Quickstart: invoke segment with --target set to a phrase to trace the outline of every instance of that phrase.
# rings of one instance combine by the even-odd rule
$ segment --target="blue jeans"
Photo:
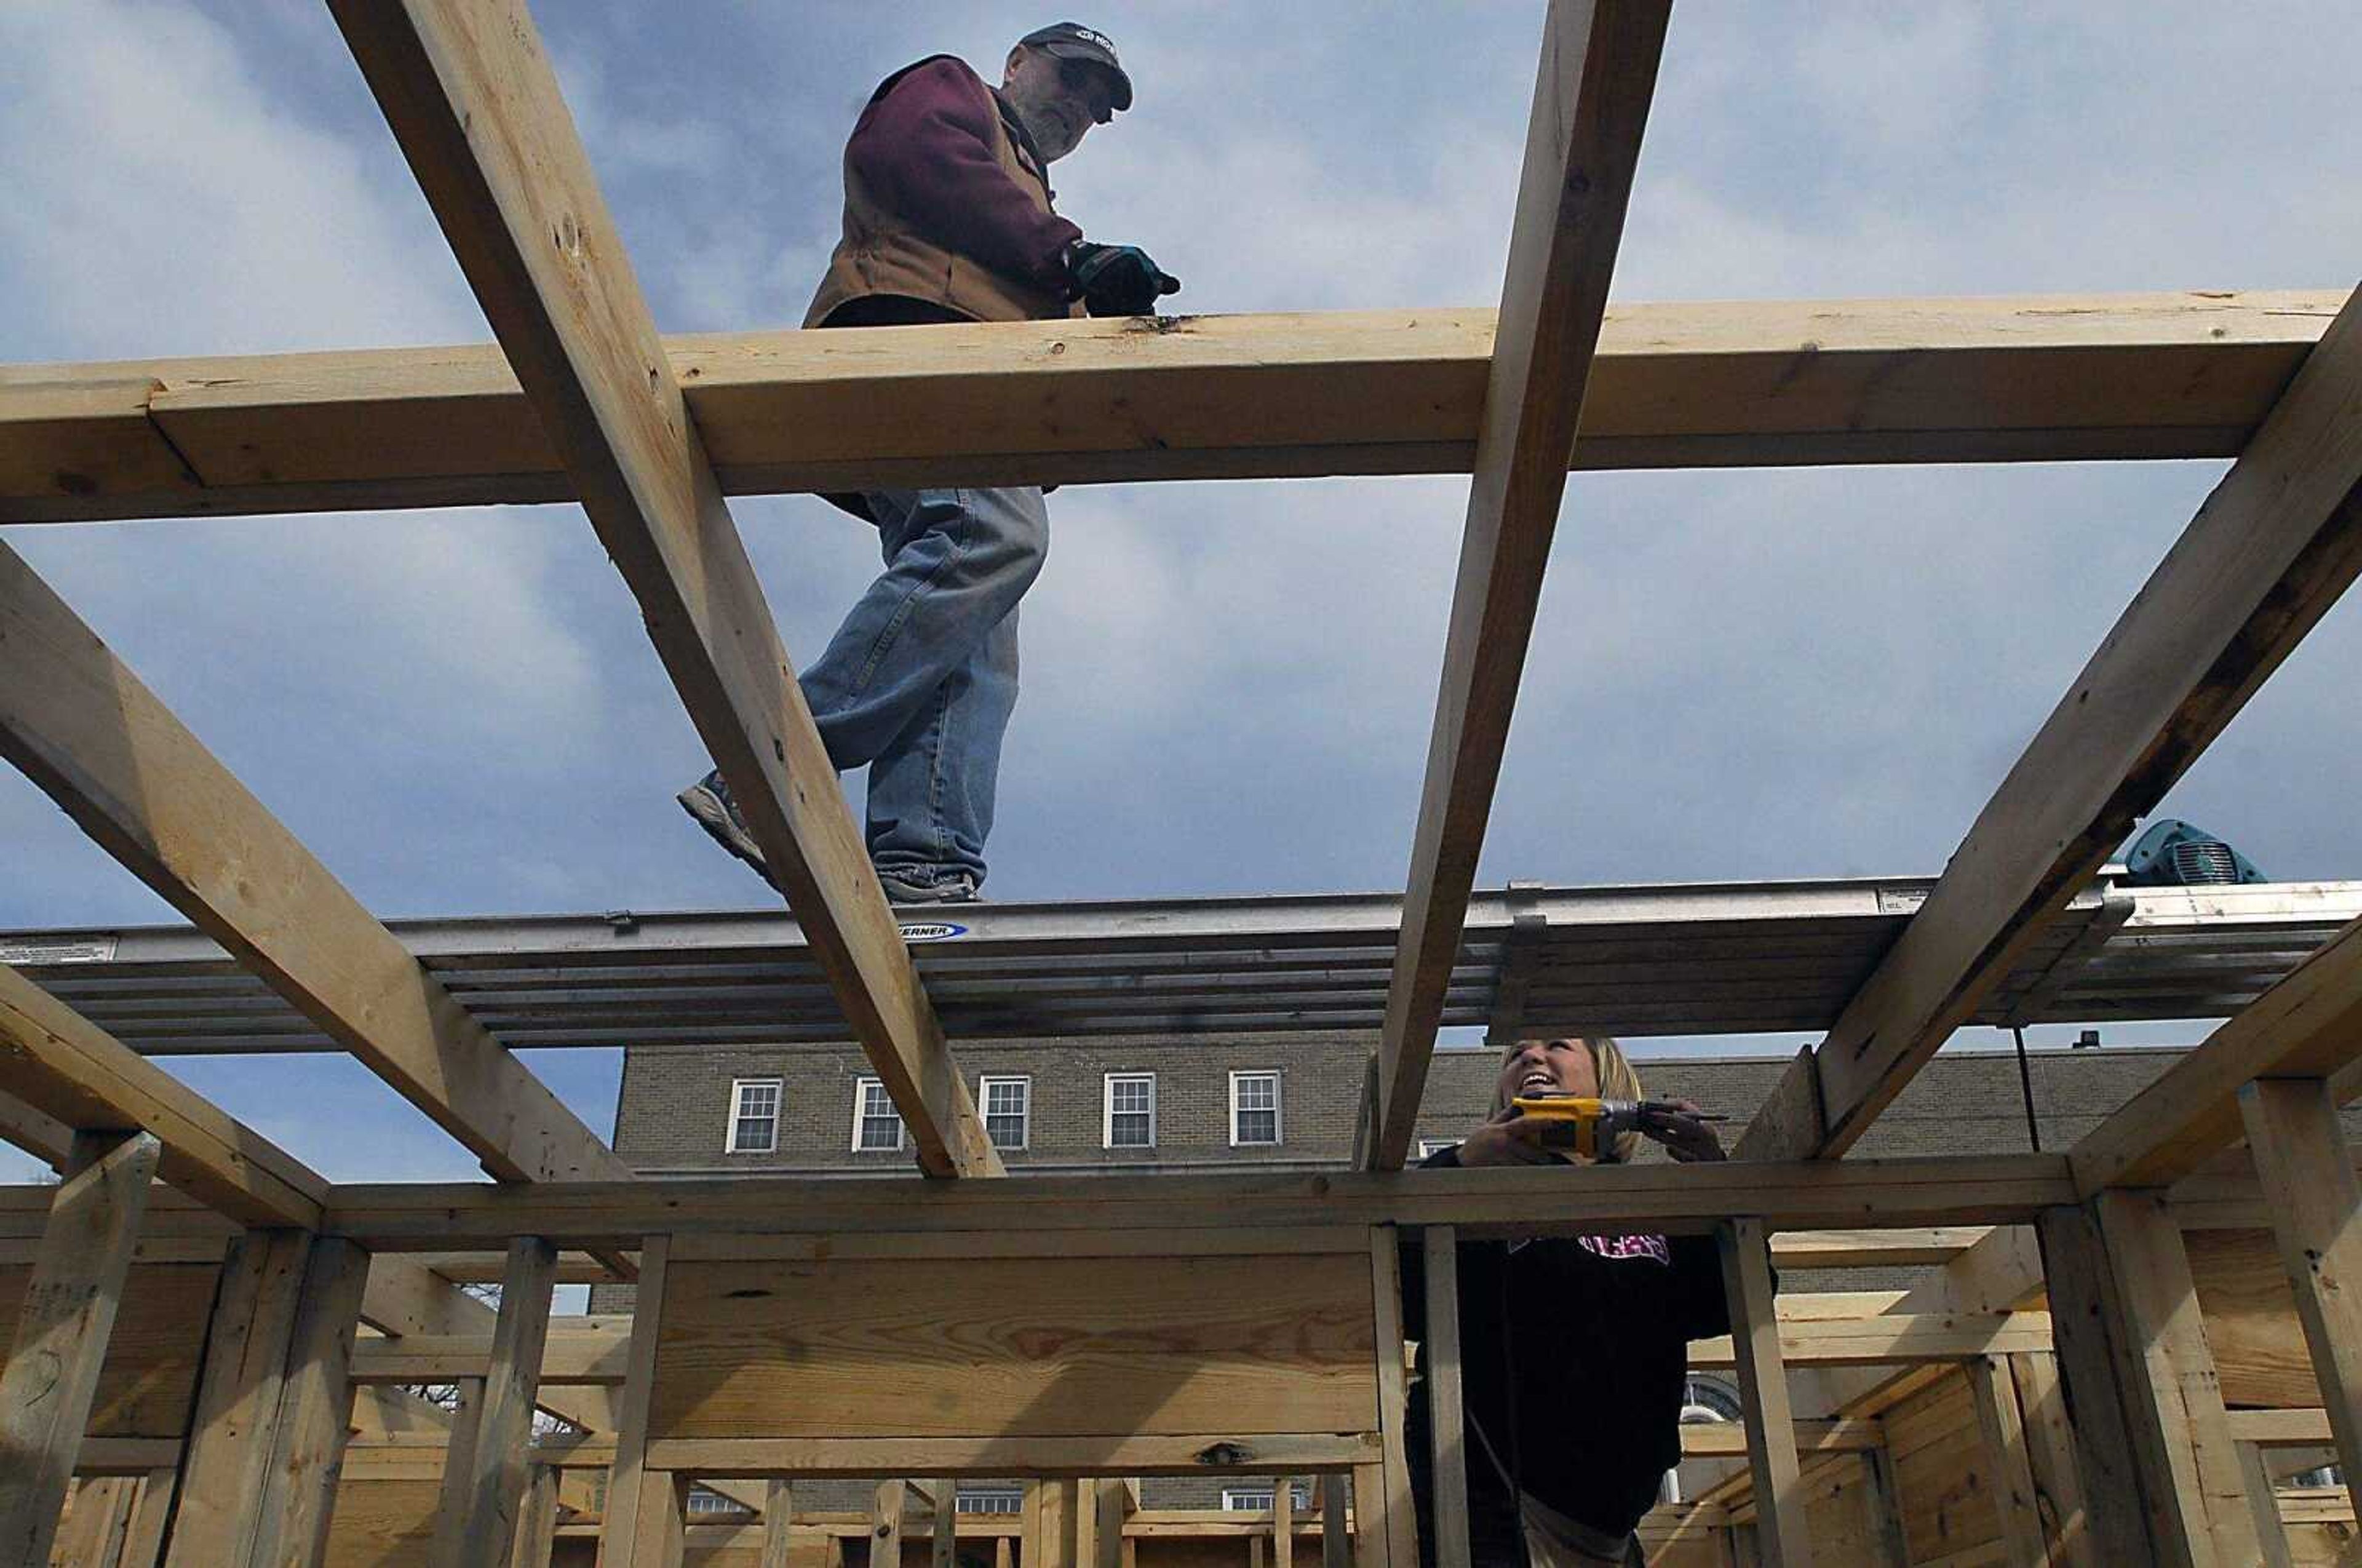
[[[1018,694],[1018,602],[1042,569],[1049,543],[1046,509],[1039,488],[868,491],[864,498],[878,527],[886,569],[865,592],[821,656],[801,676],[801,687],[833,762],[840,770],[869,766],[866,836],[874,865],[904,879],[935,886],[962,874],[982,884],[1002,743]]]

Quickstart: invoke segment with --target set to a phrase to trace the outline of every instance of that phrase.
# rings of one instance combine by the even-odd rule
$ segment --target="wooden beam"
[[[550,1568],[557,1531],[561,1473],[557,1467],[546,1464],[533,1465],[514,1531],[512,1548],[504,1559],[509,1568]]]
[[[1369,1230],[1375,1373],[1380,1426],[1380,1452],[1375,1465],[1356,1470],[1356,1493],[1361,1501],[1363,1528],[1373,1535],[1372,1552],[1381,1553],[1393,1568],[1414,1568],[1421,1562],[1415,1503],[1408,1463],[1408,1396],[1401,1307],[1400,1231],[1379,1225]],[[1384,1491],[1361,1491],[1364,1476]],[[1293,1465],[1270,1466],[1270,1472],[1284,1476]]]
[[[1774,1267],[1785,1269],[1897,1268],[1946,1265],[1990,1235],[1994,1227],[1978,1225],[1858,1231],[1842,1230],[1783,1231],[1771,1239]]]
[[[1471,471],[1495,337],[1494,310],[1450,309],[1166,318],[1151,333],[1131,320],[1005,323],[814,334],[790,331],[666,337],[666,358],[727,492],[1175,479]],[[1576,469],[2235,457],[2346,296],[2334,291],[1620,304],[1607,311],[1574,450]],[[439,348],[0,368],[0,522],[561,501],[576,492],[497,345]]]
[[[2083,1485],[2077,1463],[2074,1432],[2054,1353],[2029,1351],[2006,1357],[2017,1401],[2048,1562],[2056,1568],[2103,1568],[2087,1520]]]
[[[159,1164],[162,1146],[149,1134],[77,1133],[0,1375],[0,1562],[48,1563],[95,1395],[148,1193]]]
[[[2048,1551],[2024,1416],[2007,1359],[1982,1355],[1963,1364],[1988,1468],[1989,1489],[2000,1520],[2002,1539],[2010,1563],[2047,1564]]]
[[[900,1568],[902,1533],[909,1487],[906,1481],[897,1479],[881,1482],[875,1492],[871,1518],[870,1545],[870,1568]]]
[[[1347,1478],[1342,1474],[1330,1474],[1318,1478],[1321,1521],[1322,1568],[1352,1568],[1352,1553],[1347,1497]]]
[[[615,1453],[607,1485],[598,1568],[627,1568],[635,1562],[641,1536],[660,1530],[660,1519],[641,1518],[646,1481],[651,1474],[646,1458],[648,1427],[662,1310],[671,1242],[669,1233],[647,1234],[640,1253],[640,1277],[635,1291],[632,1338],[616,1430]]]
[[[1855,1319],[1811,1320],[1777,1319],[1776,1335],[1785,1364],[1797,1367],[1865,1366],[1959,1362],[1976,1357],[2049,1350],[2053,1344],[2050,1315],[2043,1311],[1990,1315],[1887,1314]],[[1741,1351],[1733,1336],[1693,1342],[1688,1364],[1694,1369],[1723,1369],[1741,1364]]]
[[[73,1127],[9,1094],[0,1090],[0,1139],[48,1164],[53,1171],[61,1171],[69,1152],[74,1131]]]
[[[1799,1454],[1867,1451],[1881,1447],[1884,1441],[1881,1423],[1873,1419],[1799,1420],[1794,1421],[1794,1441]],[[1749,1454],[1749,1440],[1743,1423],[1721,1421],[1684,1422],[1679,1430],[1683,1458],[1746,1458]]]
[[[1760,1544],[1768,1568],[1807,1568],[1813,1560],[1805,1517],[1807,1496],[1802,1485],[1765,1228],[1759,1219],[1732,1220],[1716,1232],[1734,1341],[1759,1519]]]
[[[241,1235],[223,1264],[169,1547],[169,1568],[259,1568],[277,1562],[316,1561],[329,1520],[352,1408],[347,1369],[367,1276],[367,1254],[348,1242],[277,1229]]]
[[[1456,1232],[1450,1226],[1430,1226],[1422,1232],[1426,1328],[1423,1342],[1431,1455],[1435,1558],[1440,1568],[1468,1568],[1471,1562],[1459,1314]]]
[[[38,1111],[76,1129],[109,1132],[146,1131],[160,1143],[162,1178],[240,1222],[316,1228],[329,1187],[325,1178],[66,1006],[12,967],[0,964],[0,1086]]]
[[[995,1175],[1001,1169],[910,957],[786,657],[774,620],[711,468],[535,30],[521,0],[331,0],[332,10],[602,542],[639,602],[649,635],[847,1017],[916,1143],[921,1166],[933,1175]]]
[[[1669,17],[1670,0],[1612,0],[1587,6],[1554,0],[1548,10],[1495,348],[1488,373],[1440,693],[1380,1049],[1378,1120],[1367,1161],[1373,1169],[1400,1169],[1412,1145],[1418,1108],[1475,874],[1585,395]]]
[[[1738,1151],[1752,1159],[1842,1154],[2021,956],[2337,599],[2362,566],[2362,293],[2349,301],[2239,458],[2087,664],[1978,818],[1931,893],[1817,1049],[1792,1067],[1783,1106],[1817,1100],[1818,1115],[1751,1126]]]
[[[2163,1187],[2190,1175],[2246,1134],[2239,1098],[2244,1086],[2257,1077],[2323,1078],[2362,1056],[2362,922],[2356,922],[2217,1029],[2075,1144],[2069,1154],[2079,1189],[2088,1196],[2112,1187]]]
[[[2315,1077],[2251,1081],[2240,1091],[2239,1100],[2284,1265],[2288,1271],[2350,1498],[2362,1507],[2362,1184],[2357,1182],[2335,1105],[2326,1084]]]
[[[1234,1251],[1266,1231],[1340,1226],[1453,1224],[1467,1237],[1634,1231],[1706,1234],[1721,1218],[1749,1206],[1772,1225],[1813,1229],[1849,1222],[1876,1226],[2021,1220],[2075,1198],[2063,1155],[2014,1154],[1742,1165],[1735,1163],[1594,1167],[1571,1183],[1561,1168],[1422,1170],[1416,1177],[1338,1172],[1287,1175],[1031,1177],[1021,1183],[959,1184],[950,1188],[821,1177],[644,1178],[631,1182],[501,1187],[480,1183],[339,1186],[332,1189],[326,1228],[380,1251],[436,1251],[504,1244],[513,1234],[545,1234],[562,1245],[632,1245],[649,1232],[681,1232],[684,1245],[719,1232],[725,1249],[747,1244],[736,1238],[789,1224],[813,1235],[844,1238],[846,1245],[886,1235],[1058,1236],[1062,1246],[1141,1230],[1235,1236]]]
[[[504,1181],[627,1176],[628,1169],[546,1087],[469,1016],[410,954],[176,718],[12,550],[0,544],[0,638],[10,653],[0,671],[0,751],[117,860],[479,1157],[491,1175]]]
[[[361,1342],[354,1355],[350,1375],[359,1384],[426,1384],[491,1376],[499,1350],[499,1336],[497,1332],[458,1335],[413,1335]],[[590,1320],[566,1318],[546,1332],[538,1364],[537,1399],[554,1391],[544,1386],[555,1384],[622,1386],[627,1380],[635,1323],[629,1317],[604,1315]]]
[[[550,1314],[557,1249],[542,1238],[521,1237],[512,1242],[474,1444],[467,1465],[446,1469],[437,1510],[437,1568],[502,1568],[512,1555],[530,1477],[526,1454]]]
[[[764,1527],[763,1545],[758,1568],[789,1568],[789,1544],[794,1508],[793,1481],[786,1478],[775,1478],[768,1482],[762,1516]],[[944,1511],[939,1499],[938,1513]]]

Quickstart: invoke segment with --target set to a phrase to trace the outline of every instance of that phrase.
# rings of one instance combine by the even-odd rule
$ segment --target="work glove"
[[[1144,251],[1136,247],[1104,245],[1077,240],[1069,252],[1068,262],[1075,295],[1083,299],[1091,316],[1129,316],[1152,313],[1159,297],[1178,293],[1181,281],[1162,271]]]

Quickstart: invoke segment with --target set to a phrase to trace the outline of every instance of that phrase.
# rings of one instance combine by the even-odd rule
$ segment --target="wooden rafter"
[[[2362,570],[2362,293],[2345,305],[2246,448],[2109,634],[1976,821],[1934,890],[1820,1046],[1799,1057],[1738,1147],[1749,1158],[1796,1158],[1842,1154],[2030,946],[2048,921],[2079,891]]]
[[[651,637],[832,983],[843,1010],[913,1136],[922,1167],[936,1175],[998,1174],[1000,1168],[869,863],[746,555],[530,17],[520,0],[334,0],[331,8],[597,532],[639,602]]]
[[[2362,922],[2357,922],[2178,1061],[2078,1143],[2068,1154],[2079,1191],[2089,1197],[2109,1187],[2161,1187],[2190,1175],[2241,1139],[2245,1131],[2238,1096],[2242,1087],[2254,1078],[2328,1077],[2362,1056]]]
[[[325,1178],[60,1002],[13,969],[0,965],[0,1087],[39,1113],[82,1132],[148,1131],[162,1144],[161,1177],[242,1223],[316,1228],[329,1187]]]
[[[0,547],[0,750],[118,861],[480,1158],[493,1176],[510,1181],[626,1176],[629,1171],[602,1142],[480,1025],[10,548]]]
[[[725,493],[911,485],[1471,471],[1495,337],[1493,310],[1436,310],[1183,317],[1162,322],[1087,321],[668,337],[664,351]],[[2343,291],[1619,304],[1606,314],[1573,460],[1577,469],[2233,457],[2243,447],[2345,297]],[[0,367],[0,522],[558,501],[577,492],[497,345]]]
[[[1380,1048],[1376,1121],[1366,1155],[1372,1169],[1398,1169],[1405,1161],[1471,893],[1573,451],[1665,35],[1670,0],[1600,0],[1595,6],[1551,5],[1546,25],[1496,342],[1485,390],[1438,706],[1412,853],[1407,898]]]

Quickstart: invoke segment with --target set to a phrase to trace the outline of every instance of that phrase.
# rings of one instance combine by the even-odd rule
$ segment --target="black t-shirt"
[[[1716,1243],[1712,1237],[1639,1235],[1462,1242],[1457,1248],[1463,1405],[1470,1420],[1466,1449],[1473,1552],[1478,1565],[1523,1562],[1516,1507],[1501,1470],[1509,1470],[1532,1496],[1584,1524],[1613,1536],[1629,1532],[1657,1498],[1662,1475],[1680,1457],[1678,1425],[1686,1384],[1688,1342],[1730,1332]],[[1418,1510],[1422,1558],[1434,1562],[1429,1441],[1424,1398],[1414,1394],[1406,1435]],[[1405,1333],[1424,1341],[1424,1270],[1418,1247],[1403,1247]],[[1456,1151],[1445,1149],[1423,1164],[1456,1167]]]

